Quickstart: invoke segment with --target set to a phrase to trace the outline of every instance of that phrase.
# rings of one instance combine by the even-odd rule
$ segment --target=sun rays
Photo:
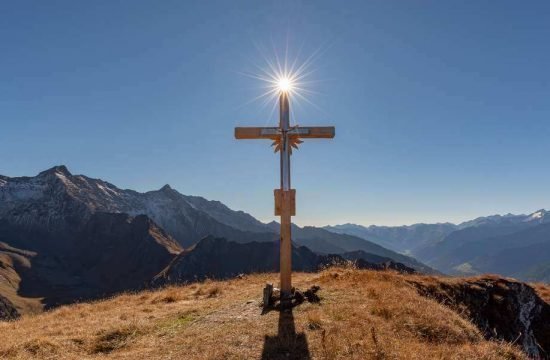
[[[288,94],[291,105],[291,118],[293,121],[294,115],[294,106],[302,103],[306,103],[320,109],[312,100],[312,96],[320,93],[313,90],[313,85],[320,80],[314,80],[313,76],[316,70],[313,66],[315,60],[317,59],[321,52],[320,48],[315,51],[306,57],[301,56],[301,47],[296,55],[292,57],[289,54],[288,44],[284,50],[283,55],[274,48],[271,52],[260,46],[257,46],[263,63],[254,65],[254,71],[241,74],[259,81],[259,85],[260,93],[245,104],[247,104],[260,101],[262,108],[271,107],[270,116],[272,117],[277,107],[279,95],[283,92]]]

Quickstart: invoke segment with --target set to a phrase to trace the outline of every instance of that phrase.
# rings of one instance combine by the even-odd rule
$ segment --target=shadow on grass
[[[279,310],[278,332],[276,336],[265,336],[264,345],[261,360],[295,359],[306,360],[311,358],[309,351],[306,337],[304,333],[297,334],[296,332],[292,308]]]

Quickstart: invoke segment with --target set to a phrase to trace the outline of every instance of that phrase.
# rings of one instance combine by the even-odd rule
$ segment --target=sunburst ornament
[[[297,149],[299,148],[298,145],[303,143],[303,141],[297,136],[293,136],[291,135],[286,138],[289,140],[287,140],[290,146],[289,149],[291,155],[292,153],[292,148]],[[278,138],[274,140],[271,146],[274,147],[274,152],[276,153],[280,151],[283,145],[282,140],[280,140],[284,137],[278,137]],[[295,126],[290,129],[294,129],[298,128],[298,126]]]

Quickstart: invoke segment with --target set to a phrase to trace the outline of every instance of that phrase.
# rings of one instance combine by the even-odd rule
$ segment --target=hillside
[[[544,340],[548,326],[548,305],[535,296],[532,289],[518,283],[496,278],[478,279],[453,279],[370,271],[331,268],[320,273],[297,273],[294,277],[295,285],[302,289],[319,284],[320,303],[304,303],[287,312],[269,311],[263,315],[260,304],[261,290],[265,282],[276,280],[276,274],[253,275],[221,282],[209,281],[184,286],[117,296],[107,300],[61,307],[43,314],[23,316],[20,320],[0,324],[0,332],[4,335],[0,344],[0,357],[18,359],[73,359],[77,358],[152,359],[424,359],[430,358],[465,359],[523,359],[527,357],[519,348],[535,338],[543,346],[549,346]],[[468,288],[477,289],[480,280],[492,287],[506,288],[509,295],[496,299],[504,305],[517,299],[516,287],[523,289],[522,300],[534,306],[523,311],[523,317],[513,312],[503,313],[500,319],[510,323],[518,319],[526,320],[525,336],[514,335],[517,341],[490,341],[485,338],[508,335],[491,334],[466,319],[465,310],[470,309],[469,315],[477,315],[478,326],[485,320],[488,326],[500,330],[498,320],[474,308],[484,309],[483,302],[473,305],[461,299],[459,289]],[[433,299],[444,292],[448,296],[456,296],[449,308]],[[538,284],[539,291],[548,291],[544,285]],[[432,291],[429,297],[422,296],[427,290]]]
[[[176,284],[208,279],[225,279],[235,277],[243,274],[279,272],[279,242],[252,242],[243,244],[209,236],[198,242],[194,247],[182,252],[159,274],[154,279],[154,284]],[[348,264],[353,261],[354,266],[360,269],[390,269],[405,273],[414,273],[415,270],[400,263],[395,263],[390,259],[358,251],[340,254],[320,255],[313,252],[305,246],[298,246],[292,245],[292,265],[293,271],[304,272],[315,272],[326,267],[338,264]]]

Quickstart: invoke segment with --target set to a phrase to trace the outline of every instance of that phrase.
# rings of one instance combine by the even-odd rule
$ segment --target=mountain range
[[[527,215],[496,215],[478,218],[459,224],[420,224],[396,227],[363,226],[354,224],[347,224],[325,227],[326,230],[338,233],[353,235],[385,246],[395,251],[405,253],[444,273],[470,275],[484,273],[496,273],[529,281],[550,281],[550,212],[542,209]]]
[[[277,269],[277,257],[278,223],[264,224],[245,212],[232,210],[218,201],[210,201],[200,197],[183,195],[167,185],[158,190],[144,193],[122,189],[102,180],[71,174],[65,166],[56,166],[33,177],[14,177],[0,176],[0,288],[0,294],[7,298],[20,312],[32,312],[81,299],[100,298],[120,291],[135,290],[149,286],[154,279],[170,279],[177,282],[207,277],[223,277],[247,271],[273,271]],[[413,258],[387,249],[379,245],[354,236],[333,233],[322,229],[294,226],[293,241],[299,258],[294,265],[299,269],[312,271],[328,260],[344,261],[348,252],[363,267],[376,267],[372,261],[406,271],[434,272]],[[237,263],[229,260],[238,254],[244,254]],[[227,264],[223,269],[216,265],[220,258]]]
[[[0,176],[0,292],[3,314],[38,312],[43,309],[79,300],[98,298],[122,291],[135,290],[159,284],[236,276],[241,273],[273,271],[278,270],[278,222],[262,223],[246,212],[232,210],[220,202],[182,194],[167,185],[158,190],[142,193],[117,187],[105,181],[71,173],[65,166],[57,166],[30,177],[16,177]],[[550,281],[550,217],[544,209],[529,215],[498,215],[479,218],[460,224],[420,224],[396,227],[370,226],[347,224],[322,228],[293,226],[293,265],[296,270],[313,271],[332,263],[353,261],[361,268],[389,268],[404,272],[463,274],[495,272],[528,280]]]

